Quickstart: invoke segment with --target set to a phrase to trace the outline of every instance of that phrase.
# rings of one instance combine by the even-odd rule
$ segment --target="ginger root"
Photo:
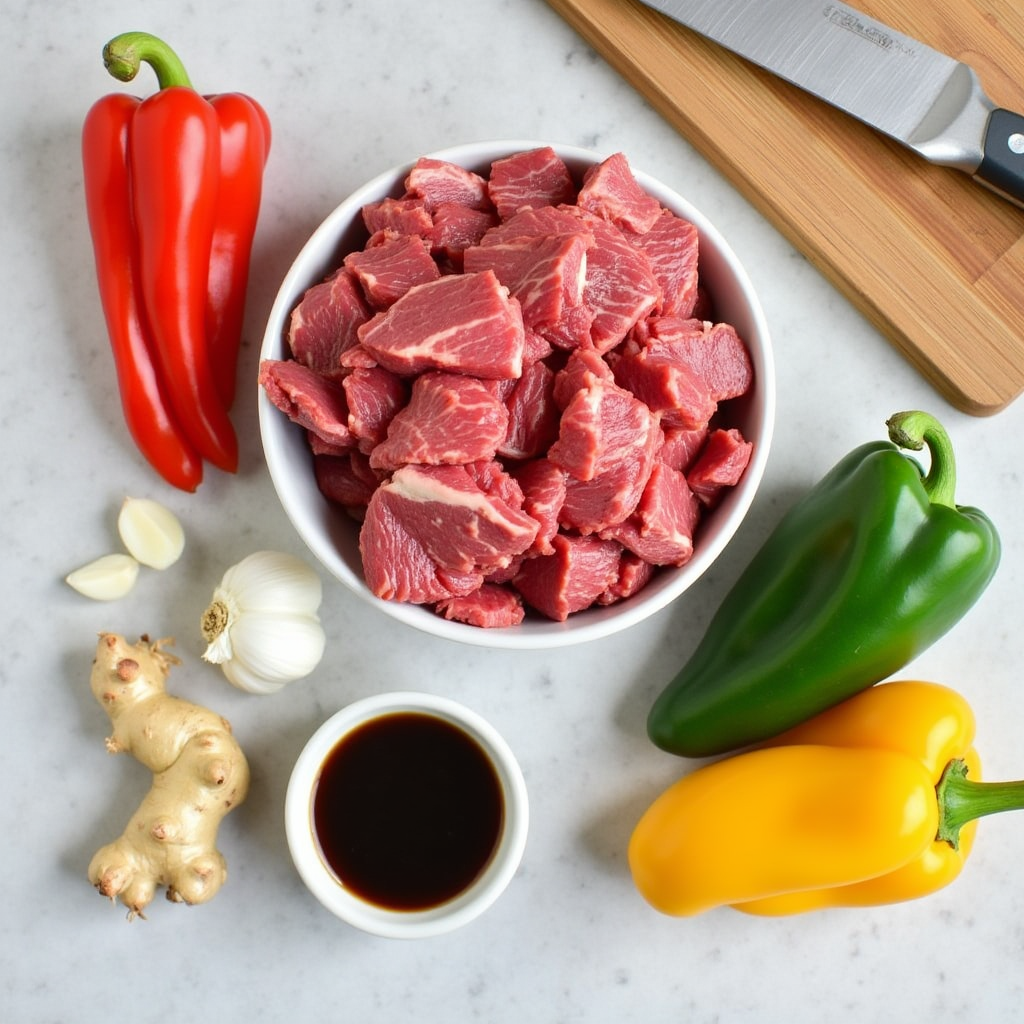
[[[87,876],[100,893],[114,901],[119,897],[128,908],[128,917],[141,916],[162,884],[170,901],[197,904],[212,899],[227,877],[226,862],[216,847],[217,830],[223,817],[246,798],[249,782],[249,765],[226,720],[208,709],[165,693],[165,683],[171,667],[180,660],[162,648],[173,640],[150,641],[145,635],[134,645],[118,634],[101,633],[91,674],[91,690],[112,721],[113,733],[105,742],[110,753],[130,753],[154,773],[152,787],[118,839],[97,851],[90,864]]]

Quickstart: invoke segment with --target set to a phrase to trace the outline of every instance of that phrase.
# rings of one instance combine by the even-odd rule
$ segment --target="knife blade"
[[[1024,115],[994,105],[972,67],[898,31],[837,0],[641,0],[646,5],[810,93],[912,149],[928,161],[960,170],[1011,202],[1024,208]]]

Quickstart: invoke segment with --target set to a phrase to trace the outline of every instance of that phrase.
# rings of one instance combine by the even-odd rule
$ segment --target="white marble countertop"
[[[114,1011],[140,1024],[175,1020],[545,1022],[939,1022],[1019,1019],[1022,996],[1024,815],[984,820],[975,851],[956,884],[926,900],[885,908],[758,921],[725,909],[686,921],[659,917],[635,893],[626,870],[624,848],[635,818],[680,766],[647,742],[642,725],[650,702],[695,644],[712,609],[789,502],[853,446],[882,434],[885,417],[900,408],[929,408],[946,423],[960,452],[959,500],[985,508],[1003,532],[1005,560],[988,592],[955,629],[903,673],[947,682],[971,698],[988,778],[1024,776],[1021,602],[1024,530],[1020,516],[1024,404],[983,420],[953,410],[777,232],[540,0],[354,0],[345,4],[226,0],[196,8],[152,0],[39,4],[19,0],[6,4],[0,114],[3,292],[9,308],[3,379],[5,657],[0,663],[3,862],[8,880],[0,921],[0,1004],[7,1022],[95,1021]],[[741,256],[762,298],[776,346],[779,415],[769,467],[751,514],[725,555],[688,596],[629,633],[565,652],[491,653],[429,638],[396,624],[327,579],[323,610],[330,648],[315,676],[269,699],[236,692],[201,662],[197,619],[224,567],[258,547],[305,552],[278,505],[260,452],[254,385],[245,389],[235,415],[243,443],[238,478],[213,473],[194,497],[162,484],[136,454],[123,425],[96,293],[82,198],[78,134],[87,106],[114,86],[100,63],[101,44],[126,29],[148,29],[176,47],[202,91],[245,90],[265,102],[276,129],[255,256],[242,372],[253,382],[259,338],[277,286],[308,232],[351,189],[379,171],[444,146],[482,138],[537,138],[625,153],[634,165],[669,182],[712,218]],[[288,857],[282,818],[286,779],[301,746],[327,715],[355,698],[388,688],[419,688],[459,699],[489,718],[518,753],[532,797],[531,833],[520,872],[496,906],[462,932],[413,943],[372,938],[334,920],[303,888]],[[93,850],[118,832],[149,781],[138,764],[103,752],[108,723],[87,688],[96,633],[175,635],[184,663],[174,678],[178,691],[213,705],[232,721],[253,765],[252,795],[221,829],[231,877],[213,903],[192,909],[157,901],[147,920],[130,923],[92,890],[84,875]],[[184,560],[165,573],[145,572],[131,598],[111,605],[88,602],[62,583],[67,571],[117,546],[114,517],[124,494],[156,497],[178,512],[190,537]]]

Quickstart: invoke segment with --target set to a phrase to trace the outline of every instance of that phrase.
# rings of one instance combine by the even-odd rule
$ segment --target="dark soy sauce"
[[[479,744],[461,728],[431,714],[396,711],[368,721],[340,740],[323,762],[313,797],[313,828],[323,859],[342,885],[363,899],[391,910],[418,911],[442,904],[466,890],[482,874],[497,846],[505,817],[501,785],[491,761]]]

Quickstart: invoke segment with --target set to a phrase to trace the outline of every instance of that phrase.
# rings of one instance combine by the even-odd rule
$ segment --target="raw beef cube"
[[[659,314],[667,316],[691,317],[696,306],[698,294],[699,237],[695,225],[665,209],[648,231],[631,239],[647,256],[663,294]]]
[[[560,524],[584,534],[598,533],[620,523],[632,514],[640,501],[656,462],[656,453],[661,444],[661,432],[656,418],[652,417],[646,431],[641,431],[629,445],[623,445],[616,456],[603,461],[599,472],[589,481],[580,481],[570,475],[567,480],[565,500],[560,514]]]
[[[330,455],[322,454],[314,456],[314,471],[319,491],[329,500],[350,509],[365,509],[380,481],[369,467],[367,456],[357,451],[352,451],[345,455]]]
[[[641,452],[655,450],[661,439],[658,420],[648,407],[629,392],[612,382],[594,377],[585,388],[577,390],[562,414],[558,439],[550,448],[548,457],[579,481],[592,480],[606,470],[616,468],[625,462],[637,462]]]
[[[530,547],[537,533],[539,524],[524,511],[501,498],[496,480],[486,490],[481,484],[487,476],[466,466],[407,466],[401,467],[373,494],[360,535],[364,561],[376,567],[367,573],[368,582],[387,578],[386,560],[395,558],[403,539],[422,551],[439,570],[462,577],[485,573],[504,566]],[[400,527],[401,539],[395,539],[395,523]]]
[[[412,168],[405,181],[406,198],[414,197],[422,199],[427,209],[431,212],[443,203],[452,203],[480,210],[490,210],[491,204],[487,190],[487,183],[480,175],[452,163],[422,156]]]
[[[415,285],[426,283],[439,277],[440,273],[428,250],[428,243],[415,234],[388,238],[380,243],[349,254],[344,258],[343,265],[355,274],[369,303],[376,309],[386,309]]]
[[[616,153],[586,171],[577,201],[579,207],[597,215],[621,228],[637,233],[649,231],[661,214],[662,208],[659,202],[643,190],[636,180],[623,153]]]
[[[455,272],[463,270],[463,254],[466,249],[479,244],[485,233],[498,223],[498,217],[492,212],[479,210],[453,203],[441,203],[433,214],[433,226],[430,237],[432,255],[447,261]]]
[[[422,199],[397,199],[389,197],[362,207],[362,218],[369,233],[373,235],[380,231],[389,230],[401,235],[416,235],[426,238],[430,236],[433,228],[433,220]]]
[[[308,289],[291,313],[288,331],[288,342],[291,353],[295,359],[314,370],[325,373],[338,370],[342,353],[357,343],[357,329],[370,318],[371,314],[358,283],[348,271],[341,268],[324,281]]]
[[[521,310],[491,271],[478,274],[448,275],[426,284],[415,286],[385,312],[380,313],[358,330],[361,347],[381,365],[395,373],[411,375],[433,369],[450,370],[489,379],[518,378],[521,374],[525,339]]]
[[[525,616],[521,598],[509,588],[485,581],[479,589],[468,595],[448,598],[437,603],[435,610],[447,619],[485,628],[499,628],[515,626],[521,623]]]
[[[630,346],[614,363],[613,370],[616,383],[634,395],[654,412],[660,413],[665,424],[697,431],[704,427],[717,409],[717,405],[704,378],[689,361],[682,359],[675,353],[659,347],[648,346],[637,348]]]
[[[503,244],[515,239],[531,237],[541,237],[560,234],[576,234],[590,231],[592,223],[597,218],[586,217],[577,207],[571,206],[548,207],[545,206],[521,210],[486,233],[481,241],[482,245]]]
[[[529,459],[546,451],[558,436],[559,422],[559,412],[554,400],[554,388],[555,374],[545,363],[539,361],[527,365],[505,402],[509,415],[506,436],[496,451],[501,457],[516,460]]]
[[[673,469],[686,471],[705,443],[710,429],[706,425],[695,429],[689,429],[663,424],[664,442],[658,454],[658,459]]]
[[[551,554],[555,551],[551,543],[559,528],[559,515],[565,500],[567,474],[544,456],[519,465],[512,470],[512,475],[521,487],[524,496],[522,508],[539,523],[539,531],[527,554]]]
[[[596,243],[587,253],[587,268],[583,302],[595,313],[590,333],[593,346],[602,354],[617,346],[635,325],[650,314],[661,301],[662,292],[649,261],[645,254],[630,243],[622,232],[612,224],[597,220],[591,223]]]
[[[480,573],[453,573],[438,566],[419,539],[413,534],[403,516],[406,510],[401,499],[395,499],[386,492],[387,485],[383,485],[374,492],[366,509],[359,535],[364,577],[371,592],[380,599],[419,604],[431,603],[455,596],[471,593],[484,583]]]
[[[505,405],[484,382],[464,375],[430,371],[414,379],[409,403],[393,417],[385,439],[370,454],[371,466],[376,469],[395,469],[409,463],[436,465],[457,464],[492,458],[508,432],[509,414]]]
[[[672,317],[651,317],[634,332],[634,336],[645,349],[661,357],[675,360],[703,378],[711,397],[715,403],[744,395],[753,383],[753,369],[748,349],[732,325]]]
[[[522,209],[540,206],[555,206],[575,202],[576,188],[567,166],[551,147],[541,147],[515,154],[492,163],[488,183],[488,193],[502,220],[507,219]]]
[[[336,444],[327,442],[311,431],[307,429],[306,434],[306,440],[313,455],[344,455],[347,457],[352,450],[351,440],[343,444]]]
[[[614,382],[613,373],[605,359],[593,349],[577,349],[571,352],[564,367],[557,371],[554,390],[554,399],[559,408],[565,409],[576,392],[589,386],[593,379]]]
[[[535,331],[524,327],[525,338],[524,343],[523,363],[524,367],[545,359],[553,353],[553,347],[545,338]]]
[[[408,387],[403,379],[380,366],[355,368],[343,378],[342,383],[348,407],[348,426],[360,449],[367,453],[385,439],[390,422],[408,400]]]
[[[498,279],[520,303],[525,327],[540,331],[561,321],[567,310],[580,305],[582,300],[586,266],[586,250],[594,242],[591,234],[577,233],[521,238],[498,244],[476,246],[464,252],[464,268],[467,273],[493,270]]]
[[[600,605],[609,605],[633,596],[641,590],[651,579],[656,568],[629,550],[622,552],[616,581],[599,596],[596,603]]]
[[[352,447],[356,444],[348,426],[348,410],[344,392],[340,384],[294,360],[263,360],[259,372],[259,382],[271,403],[291,419],[329,444],[342,447]]]
[[[615,540],[649,564],[681,566],[689,561],[693,554],[693,536],[700,514],[700,507],[683,474],[658,461],[652,471],[639,503],[633,515],[621,524],[601,532],[602,538]]]
[[[577,537],[559,533],[552,540],[554,552],[550,555],[525,559],[512,584],[529,605],[553,621],[565,621],[569,615],[591,606],[617,580],[621,548],[616,542],[592,537]]]
[[[733,429],[716,429],[710,435],[706,445],[687,475],[688,485],[705,505],[713,505],[723,488],[733,486],[738,483],[749,462],[753,445],[745,440],[739,430]]]

